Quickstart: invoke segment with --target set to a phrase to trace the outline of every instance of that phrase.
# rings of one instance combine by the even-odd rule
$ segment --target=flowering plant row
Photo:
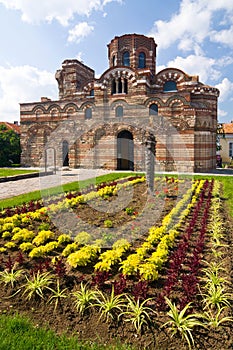
[[[121,180],[120,182],[112,182],[110,186],[106,184],[97,187],[96,190],[88,193],[79,195],[70,199],[67,198],[52,204],[48,207],[43,207],[30,212],[26,212],[21,214],[15,214],[8,217],[0,218],[0,232],[4,240],[11,240],[10,242],[6,242],[4,246],[0,247],[0,252],[5,252],[9,249],[14,249],[18,247],[24,252],[28,252],[30,258],[36,258],[43,257],[54,251],[62,251],[62,255],[67,256],[72,253],[76,252],[76,258],[78,255],[77,251],[81,247],[75,242],[71,243],[71,236],[61,233],[55,240],[55,234],[48,229],[42,230],[36,233],[35,229],[30,230],[24,225],[33,227],[33,223],[38,222],[42,222],[42,224],[49,221],[49,214],[68,209],[76,203],[86,202],[97,197],[104,197],[107,195],[117,195],[117,192],[122,188],[126,188],[135,184],[145,182],[145,177],[136,176]],[[74,267],[74,255],[68,260]],[[98,242],[98,247],[102,246],[104,242]],[[82,248],[81,256],[86,251]],[[67,243],[68,247],[64,247]]]
[[[182,289],[184,296],[180,303],[181,308],[191,301],[197,292],[198,274],[200,267],[201,255],[204,245],[205,234],[210,205],[213,183],[206,180],[203,185],[202,191],[194,208],[191,217],[183,235],[176,249],[170,257],[170,261],[167,273],[163,293],[158,297],[158,302],[161,307],[165,305],[164,297],[168,297],[178,281],[181,281]],[[200,211],[204,205],[205,209],[201,219],[201,230],[196,240],[194,235],[193,239],[196,241],[192,242],[191,236],[198,221]],[[191,250],[191,241],[193,247]],[[181,272],[185,270],[185,274]],[[188,251],[190,255],[187,255]]]
[[[197,196],[204,183],[196,181],[191,188],[187,190],[183,197],[171,211],[168,215],[165,216],[160,227],[151,227],[147,238],[141,247],[137,248],[136,253],[129,255],[128,258],[121,263],[121,270],[124,275],[130,275],[139,273],[143,279],[150,280],[154,280],[158,278],[158,271],[167,259],[169,249],[172,245],[177,235],[179,234],[177,230],[181,225],[181,223],[188,214],[197,198]],[[157,249],[152,254],[150,258],[145,259],[146,256],[151,250],[152,252],[157,245]],[[193,191],[197,195],[192,197]]]

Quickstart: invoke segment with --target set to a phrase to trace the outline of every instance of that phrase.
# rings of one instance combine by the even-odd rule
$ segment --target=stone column
[[[115,79],[116,85],[116,94],[120,93],[119,92],[119,83],[118,78]]]

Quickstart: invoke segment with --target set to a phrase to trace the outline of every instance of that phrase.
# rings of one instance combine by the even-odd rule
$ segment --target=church
[[[148,142],[154,142],[152,150],[155,164],[155,170],[191,172],[208,171],[216,167],[216,151],[217,105],[219,90],[200,82],[198,76],[192,76],[177,68],[170,67],[156,72],[156,52],[157,46],[153,38],[138,34],[126,34],[121,36],[117,36],[107,45],[109,66],[97,79],[94,70],[76,59],[68,59],[63,61],[61,69],[57,70],[55,75],[58,85],[59,99],[54,101],[46,97],[42,97],[40,102],[20,103],[21,146],[22,150],[21,161],[22,166],[49,166],[77,168],[100,168],[116,170],[124,170],[145,171],[146,148],[148,151]]]

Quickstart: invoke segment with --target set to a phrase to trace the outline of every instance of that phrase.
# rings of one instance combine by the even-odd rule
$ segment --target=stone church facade
[[[59,93],[59,100],[53,101],[43,96],[39,103],[20,103],[21,143],[22,150],[21,164],[25,166],[39,166],[55,164],[59,167],[66,166],[73,168],[103,168],[123,170],[145,170],[145,155],[149,140],[155,140],[155,166],[157,170],[172,171],[206,171],[216,167],[216,158],[217,103],[219,92],[216,88],[200,83],[198,76],[191,76],[176,68],[168,68],[156,73],[156,44],[152,38],[136,34],[126,34],[115,38],[109,43],[108,48],[109,67],[99,78],[95,78],[94,71],[76,59],[66,60],[62,63],[61,69],[57,70],[55,77],[58,83]]]

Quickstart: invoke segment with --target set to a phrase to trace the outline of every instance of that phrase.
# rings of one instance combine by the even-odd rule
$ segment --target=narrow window
[[[165,83],[163,87],[163,90],[164,92],[177,91],[177,87],[176,82],[172,81],[169,81],[165,82]]]
[[[115,66],[116,66],[116,58],[115,54],[112,58],[112,65]]]
[[[231,142],[229,142],[229,157],[231,157],[232,159],[233,155],[233,143]]]
[[[120,77],[118,80],[118,93],[122,93],[122,81]]]
[[[91,119],[92,117],[92,109],[89,107],[85,109],[85,119]]]
[[[91,89],[90,92],[90,96],[92,96],[93,98],[94,94],[94,89]]]
[[[128,94],[128,82],[126,78],[124,78],[124,91],[122,91],[126,94]]]
[[[156,104],[151,104],[149,108],[149,115],[158,115],[158,105]]]
[[[124,51],[123,58],[123,63],[122,61],[123,65],[124,66],[130,66],[130,55],[128,51],[126,51],[125,53]]]
[[[146,57],[144,52],[140,52],[138,58],[138,68],[145,68],[146,66]]]
[[[115,116],[118,117],[123,117],[123,107],[121,106],[117,106],[115,112]]]
[[[62,154],[63,166],[69,166],[69,144],[65,139],[62,143]]]
[[[116,82],[114,78],[112,81],[111,92],[111,94],[116,94]]]

